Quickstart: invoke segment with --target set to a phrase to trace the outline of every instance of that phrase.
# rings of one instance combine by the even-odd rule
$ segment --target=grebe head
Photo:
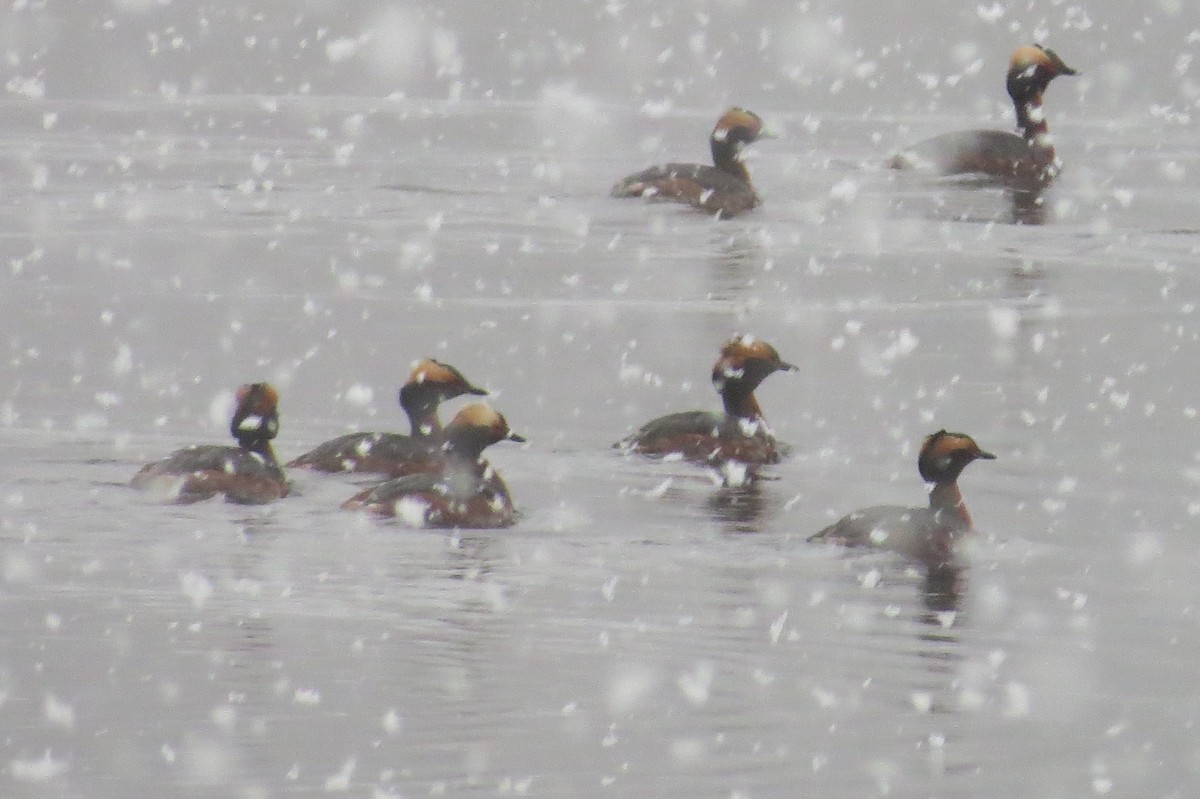
[[[714,150],[732,147],[736,152],[740,152],[741,147],[764,137],[771,137],[771,133],[765,129],[763,121],[756,113],[737,107],[728,110],[717,121],[710,138]]]
[[[240,386],[236,393],[237,404],[231,423],[230,432],[242,446],[252,448],[264,446],[276,437],[279,428],[278,409],[278,394],[274,388],[266,383],[256,383]]]
[[[522,443],[526,441],[524,437],[512,431],[503,415],[483,403],[473,403],[462,407],[446,427],[446,438],[452,447],[477,457],[488,446],[506,440]]]
[[[926,438],[919,453],[918,468],[922,479],[928,483],[946,484],[954,482],[967,464],[978,459],[995,459],[995,455],[981,449],[970,436],[960,433],[954,433],[940,430]]]
[[[400,404],[405,405],[406,395],[425,394],[434,396],[438,402],[448,400],[466,394],[486,396],[487,390],[474,386],[454,367],[429,358],[423,358],[413,363],[407,383],[400,389]]]
[[[1007,89],[1014,102],[1025,102],[1043,93],[1053,78],[1062,75],[1078,75],[1077,71],[1068,66],[1054,51],[1044,48],[1040,45],[1018,47],[1012,54],[1007,75]]]
[[[718,392],[722,392],[727,383],[734,382],[746,384],[752,389],[768,376],[777,371],[795,371],[797,367],[781,359],[775,348],[766,342],[749,335],[738,334],[733,337],[722,346],[719,357],[713,368],[712,381]]]

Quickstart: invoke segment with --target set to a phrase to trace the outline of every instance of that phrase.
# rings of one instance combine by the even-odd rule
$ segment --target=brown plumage
[[[942,175],[978,173],[1021,187],[1035,188],[1050,182],[1061,171],[1062,165],[1055,151],[1043,108],[1043,94],[1052,80],[1059,75],[1077,75],[1077,71],[1067,66],[1055,52],[1038,46],[1019,47],[1011,56],[1006,79],[1007,90],[1013,102],[1017,121],[1017,132],[978,130],[950,133],[920,142],[893,157],[891,167],[931,169]]]
[[[504,440],[523,442],[523,437],[511,431],[505,418],[486,405],[478,403],[463,407],[446,428],[438,471],[404,476],[385,481],[353,496],[342,505],[343,509],[362,510],[379,516],[399,517],[413,526],[447,528],[484,528],[505,527],[515,523],[516,512],[506,485],[501,477],[481,456],[486,447]]]
[[[414,363],[407,382],[399,390],[399,403],[410,419],[411,435],[365,432],[347,434],[325,442],[288,463],[289,467],[303,468],[326,472],[365,472],[399,476],[428,470],[438,458],[443,432],[437,413],[439,403],[464,395],[485,395],[487,391],[472,385],[455,367],[427,358]]]
[[[611,189],[613,197],[639,197],[685,203],[722,218],[729,218],[756,207],[760,202],[745,166],[743,151],[744,146],[770,134],[765,132],[762,120],[754,112],[732,107],[719,118],[710,136],[713,166],[677,163],[651,167],[621,180]]]
[[[227,501],[246,504],[265,503],[287,495],[289,488],[286,478],[275,457],[270,441],[279,433],[278,394],[268,383],[255,383],[239,387],[237,394],[237,405],[231,421],[230,431],[239,446],[201,445],[178,450],[160,461],[145,465],[131,480],[132,487],[154,492],[176,503],[189,503],[224,494]]]
[[[954,563],[954,541],[975,528],[957,484],[957,478],[967,465],[977,459],[993,460],[996,456],[981,449],[970,436],[940,430],[925,439],[918,457],[918,470],[923,480],[931,485],[928,508],[911,508],[899,506],[875,506],[853,512],[809,538],[810,541],[826,541],[851,546],[871,546],[899,552],[932,568],[941,568]]]
[[[731,460],[753,466],[778,462],[780,448],[765,422],[761,409],[753,392],[766,377],[777,371],[798,368],[781,359],[774,347],[751,336],[738,335],[724,344],[712,371],[712,381],[723,402],[723,412],[695,411],[675,413],[651,421],[615,445],[623,450],[651,456],[681,455],[684,459],[717,467]]]

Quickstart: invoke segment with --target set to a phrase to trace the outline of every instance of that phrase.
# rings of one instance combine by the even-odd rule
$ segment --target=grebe
[[[1057,158],[1042,105],[1042,94],[1057,75],[1078,75],[1054,51],[1036,45],[1020,47],[1012,53],[1007,77],[1007,89],[1016,110],[1017,132],[978,130],[950,133],[921,142],[893,157],[890,165],[895,168],[929,168],[945,175],[978,173],[1020,186],[1037,187],[1050,182],[1061,170],[1061,161]]]
[[[492,444],[505,440],[524,442],[525,438],[511,431],[504,417],[486,405],[476,403],[463,407],[446,428],[440,472],[413,474],[391,479],[358,493],[342,505],[343,509],[362,510],[381,516],[398,517],[415,527],[464,528],[489,528],[510,526],[515,520],[516,512],[504,480],[482,457],[483,451]]]
[[[763,122],[756,114],[740,108],[731,108],[719,118],[710,136],[710,144],[714,166],[675,163],[652,167],[623,179],[614,186],[611,193],[615,197],[642,197],[686,203],[722,218],[729,218],[756,207],[760,201],[753,187],[744,162],[743,146],[770,135],[764,128]]]
[[[412,435],[362,432],[347,434],[323,443],[287,464],[291,467],[304,468],[327,472],[367,472],[398,476],[425,470],[431,459],[435,459],[443,433],[437,414],[439,403],[463,395],[486,395],[487,391],[472,384],[455,368],[432,359],[421,359],[414,364],[407,382],[399,390],[399,404],[409,417]]]
[[[132,487],[153,491],[180,504],[207,499],[221,493],[231,502],[246,504],[265,503],[287,495],[289,488],[286,478],[276,459],[270,442],[279,433],[278,393],[266,382],[242,385],[237,392],[237,404],[229,430],[239,446],[199,445],[179,450],[161,460],[144,466],[131,480]]]
[[[928,508],[909,508],[898,506],[876,506],[854,512],[809,538],[808,541],[827,541],[852,546],[866,545],[899,552],[932,568],[944,568],[954,563],[953,545],[956,539],[973,530],[973,524],[956,481],[962,470],[972,461],[980,459],[991,460],[997,456],[981,449],[969,435],[939,430],[925,439],[918,456],[918,470],[923,480],[932,485]]]
[[[781,359],[774,347],[749,335],[737,335],[724,344],[712,371],[712,383],[725,404],[722,412],[698,411],[674,413],[648,422],[633,434],[614,445],[622,450],[652,456],[681,455],[686,459],[708,465],[720,466],[731,461],[752,465],[775,463],[779,458],[779,446],[766,424],[753,392],[766,377],[777,371],[792,371],[798,368]]]

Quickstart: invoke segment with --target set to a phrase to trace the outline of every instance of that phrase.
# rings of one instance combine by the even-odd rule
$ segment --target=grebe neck
[[[411,436],[418,439],[442,436],[443,431],[437,415],[437,403],[429,403],[409,410],[409,415],[411,427]]]
[[[1016,112],[1018,132],[1028,143],[1038,161],[1046,165],[1056,164],[1056,157],[1052,139],[1043,107],[1041,92],[1025,100],[1014,100],[1014,107]]]
[[[712,156],[714,164],[718,169],[729,174],[750,185],[750,177],[740,153],[741,144],[729,138],[720,139],[714,134],[710,141]]]
[[[400,404],[410,420],[411,436],[416,439],[422,439],[442,436],[443,431],[437,416],[438,405],[440,398],[436,391],[431,392],[425,386],[409,383],[401,388],[399,395]]]
[[[758,421],[763,419],[762,412],[752,389],[746,388],[735,381],[731,381],[725,384],[722,394],[725,414],[750,421]]]
[[[930,510],[934,512],[957,528],[969,531],[974,529],[972,520],[956,482],[936,483],[929,494],[929,502]]]

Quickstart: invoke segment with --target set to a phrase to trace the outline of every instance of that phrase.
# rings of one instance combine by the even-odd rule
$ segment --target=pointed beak
[[[510,431],[508,435],[506,436],[506,440],[513,441],[519,443],[526,443],[528,439],[518,434]]]
[[[975,455],[975,459],[995,460],[997,456],[994,454],[983,450],[979,450]]]
[[[1075,76],[1081,74],[1081,72],[1063,64],[1058,73],[1060,75]]]
[[[488,390],[469,384],[467,384],[466,394],[480,396],[485,396],[489,394]]]
[[[783,371],[797,371],[799,370],[797,366],[788,362],[784,361],[780,361],[777,367],[778,370]]]

